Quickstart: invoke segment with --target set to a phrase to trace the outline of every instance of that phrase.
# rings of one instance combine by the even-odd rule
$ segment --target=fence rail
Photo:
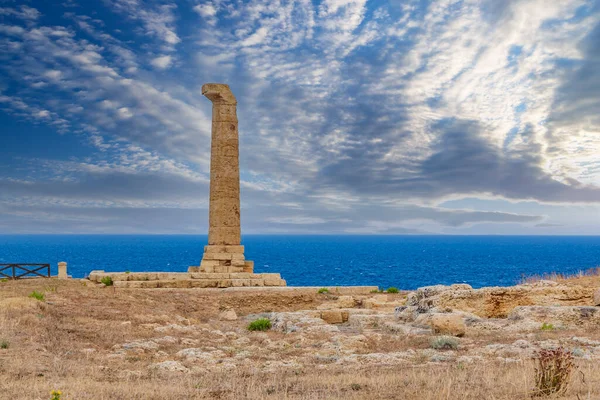
[[[50,277],[50,264],[35,264],[15,263],[10,264],[0,264],[0,279],[17,279],[38,277],[42,277],[46,278]]]

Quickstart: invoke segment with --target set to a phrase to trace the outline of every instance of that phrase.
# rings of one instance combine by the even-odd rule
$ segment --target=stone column
[[[215,273],[232,272],[252,272],[252,264],[244,259],[244,249],[241,245],[240,210],[239,144],[238,129],[238,121],[236,112],[237,102],[228,85],[222,84],[209,83],[202,86],[202,94],[208,98],[213,103],[212,114],[212,125],[210,179],[209,220],[208,247],[206,246],[200,268],[201,272]]]
[[[65,262],[59,262],[58,265],[58,278],[61,279],[66,279],[68,278],[67,269],[67,263]]]

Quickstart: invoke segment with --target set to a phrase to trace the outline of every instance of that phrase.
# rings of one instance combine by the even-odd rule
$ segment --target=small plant
[[[127,271],[126,269],[125,274],[130,274],[131,273],[128,269]]]
[[[440,336],[432,339],[430,344],[433,349],[440,350],[455,350],[458,348],[459,342],[456,338],[449,336]]]
[[[112,277],[108,276],[106,276],[101,279],[101,283],[102,283],[106,286],[112,286],[113,284],[113,282]]]
[[[538,397],[556,395],[561,395],[565,393],[572,373],[576,367],[573,361],[573,356],[572,352],[560,347],[556,349],[546,350],[540,350],[534,358],[536,364],[535,369],[535,388],[533,396]]]
[[[37,291],[33,291],[29,296],[31,298],[33,298],[39,301],[44,301],[45,299],[45,294]]]
[[[0,278],[0,282],[4,283],[7,282],[8,282],[8,278],[2,278],[1,280]]]
[[[261,318],[254,321],[253,321],[249,324],[247,329],[250,331],[266,331],[270,329],[272,325],[270,320],[266,318]]]
[[[362,386],[360,384],[356,383],[352,383],[350,386],[353,391],[358,391],[362,389]]]
[[[3,349],[8,349],[10,345],[10,343],[6,340],[2,340],[0,343],[0,348]]]
[[[321,288],[318,290],[318,294],[327,294],[329,293],[329,289],[327,288]]]
[[[583,357],[585,355],[585,351],[583,349],[579,348],[576,348],[572,350],[572,352],[573,356],[578,357]]]
[[[61,400],[61,398],[62,392],[59,390],[52,390],[50,394],[52,396],[50,400]]]
[[[379,293],[379,289],[375,289],[370,292],[371,293]]]
[[[544,323],[543,323],[540,329],[543,331],[551,331],[555,330],[555,328],[552,324]]]
[[[399,289],[395,287],[391,287],[387,289],[387,293],[391,293],[396,294],[394,293],[399,293]]]

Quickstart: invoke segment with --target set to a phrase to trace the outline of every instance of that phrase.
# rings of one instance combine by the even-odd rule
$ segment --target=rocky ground
[[[0,399],[50,399],[50,390],[62,390],[62,399],[367,399],[384,398],[407,399],[530,399],[535,382],[532,358],[540,349],[563,347],[573,352],[577,368],[564,399],[600,399],[600,309],[593,295],[600,285],[597,275],[570,279],[543,280],[508,288],[473,289],[467,285],[434,286],[397,294],[363,293],[344,295],[306,290],[128,289],[105,287],[83,280],[35,280],[0,283]],[[268,318],[272,323],[271,331],[251,333],[246,326],[257,318]],[[35,291],[43,294],[43,299],[28,297]]]

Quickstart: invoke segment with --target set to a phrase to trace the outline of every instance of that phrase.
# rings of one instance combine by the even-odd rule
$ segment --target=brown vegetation
[[[336,297],[317,294],[270,291],[230,292],[196,289],[162,289],[148,290],[101,288],[80,281],[33,280],[0,283],[0,340],[11,344],[0,350],[0,397],[8,399],[50,399],[50,390],[61,390],[65,399],[415,399],[527,399],[535,392],[534,360],[518,354],[487,355],[485,346],[509,344],[523,338],[520,332],[470,331],[455,350],[431,350],[431,334],[405,335],[375,322],[368,328],[349,324],[340,325],[339,332],[332,334],[324,330],[311,333],[248,332],[248,322],[257,317],[247,315],[268,312],[312,310]],[[579,372],[572,376],[563,399],[600,398],[600,366],[595,359],[575,358]],[[591,340],[600,340],[598,329],[579,328],[529,333],[527,340],[564,342],[575,336],[585,336]],[[204,354],[221,354],[215,362],[190,361],[175,355],[188,348],[203,348]],[[354,355],[373,358],[373,363],[340,364],[336,359]],[[240,319],[233,321],[219,321],[219,312],[234,308]],[[386,355],[396,360],[402,354],[409,354],[401,364],[390,365]],[[45,294],[44,302],[28,297],[34,289]],[[166,363],[173,362],[173,369],[155,367]],[[389,295],[391,299],[403,300],[404,295]],[[471,356],[481,350],[481,361]],[[339,345],[344,340],[355,341],[350,345]],[[431,354],[440,360],[433,363]],[[442,361],[445,356],[454,361]]]

